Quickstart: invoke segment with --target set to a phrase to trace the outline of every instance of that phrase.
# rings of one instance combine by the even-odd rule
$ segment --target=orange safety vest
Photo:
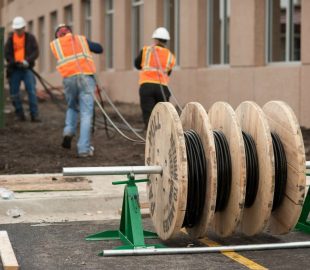
[[[24,59],[25,61],[25,32],[22,36],[18,36],[17,33],[14,32],[13,37],[13,42],[14,54],[14,58],[15,62],[23,62]]]
[[[64,36],[56,39],[51,42],[50,45],[52,51],[57,60],[57,69],[63,77],[70,77],[79,74],[86,74],[90,75],[96,72],[95,64],[88,45],[86,38],[83,36],[77,35],[73,35],[69,33]]]
[[[141,64],[142,70],[140,73],[139,84],[148,83],[154,83],[158,84],[167,85],[169,80],[168,72],[172,69],[175,64],[175,58],[173,54],[166,48],[158,46],[144,46],[142,53],[142,60]]]

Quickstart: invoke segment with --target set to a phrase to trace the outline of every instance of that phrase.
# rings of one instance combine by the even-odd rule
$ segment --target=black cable
[[[205,201],[206,185],[206,162],[204,150],[203,145],[199,136],[194,130],[189,130],[184,132],[186,147],[187,158],[188,166],[188,185],[187,204],[185,216],[183,223],[183,227],[187,227],[191,228],[197,224],[202,215],[202,213]]]
[[[217,180],[218,178],[217,187],[217,192],[216,207],[215,211],[222,211],[226,208],[230,194],[231,187],[232,169],[230,152],[228,143],[225,136],[223,132],[219,130],[215,130],[213,131],[215,142],[216,153],[217,161]]]
[[[251,135],[242,131],[243,138],[245,147],[246,163],[246,190],[245,203],[245,207],[248,208],[252,206],[255,200],[257,194],[259,181],[259,170],[258,157],[255,143]]]
[[[274,194],[272,211],[276,210],[279,206],[283,200],[286,186],[287,178],[287,162],[285,153],[284,148],[281,141],[279,136],[275,133],[271,132],[274,153],[275,163],[275,187]]]
[[[52,92],[51,89],[59,89],[55,87],[48,88],[46,84],[47,84],[47,81],[42,78],[33,68],[30,68],[30,69],[34,75],[35,75],[42,85],[45,91],[50,97],[52,101],[61,111],[65,111],[65,105],[63,104],[61,104],[60,100],[57,98],[55,96]]]

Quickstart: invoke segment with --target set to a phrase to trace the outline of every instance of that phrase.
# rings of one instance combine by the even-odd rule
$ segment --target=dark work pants
[[[170,95],[170,93],[167,86],[162,86],[163,91],[161,89],[161,85],[159,84],[149,83],[145,83],[140,86],[139,92],[140,96],[140,104],[142,112],[144,124],[147,129],[148,122],[152,111],[155,106],[158,102],[169,101]],[[164,99],[163,94],[162,92],[164,92],[165,97]]]

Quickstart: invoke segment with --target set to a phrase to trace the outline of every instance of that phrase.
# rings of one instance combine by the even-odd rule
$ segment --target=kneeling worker
[[[93,156],[94,152],[94,148],[91,144],[91,133],[94,104],[94,100],[93,96],[96,85],[95,76],[96,70],[94,61],[91,52],[98,53],[102,53],[103,49],[101,45],[97,43],[89,41],[85,36],[79,35],[73,35],[70,27],[61,23],[56,30],[55,34],[55,38],[50,44],[52,51],[57,60],[57,69],[63,78],[64,91],[67,103],[67,107],[63,137],[62,148],[71,149],[71,139],[75,136],[78,123],[78,116],[80,113],[80,134],[77,145],[78,153],[78,157],[86,157]]]

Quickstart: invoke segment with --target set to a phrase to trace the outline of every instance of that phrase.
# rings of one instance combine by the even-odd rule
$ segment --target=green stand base
[[[310,189],[309,187],[307,194],[299,220],[295,228],[296,229],[302,231],[306,233],[310,233],[310,220],[307,220],[310,212]]]
[[[121,240],[125,244],[114,249],[125,249],[146,248],[151,247],[158,248],[162,248],[166,246],[160,244],[152,245],[146,245],[143,239],[158,238],[157,234],[152,232],[143,230],[141,214],[139,202],[139,196],[137,187],[135,183],[138,182],[146,182],[149,180],[147,179],[134,180],[134,175],[130,174],[132,175],[128,175],[128,181],[123,181],[113,182],[113,185],[126,184],[126,186],[124,190],[123,201],[121,219],[119,230],[107,231],[100,232],[86,237],[86,240],[92,241],[111,240]],[[103,253],[99,253],[99,255],[103,256]]]

